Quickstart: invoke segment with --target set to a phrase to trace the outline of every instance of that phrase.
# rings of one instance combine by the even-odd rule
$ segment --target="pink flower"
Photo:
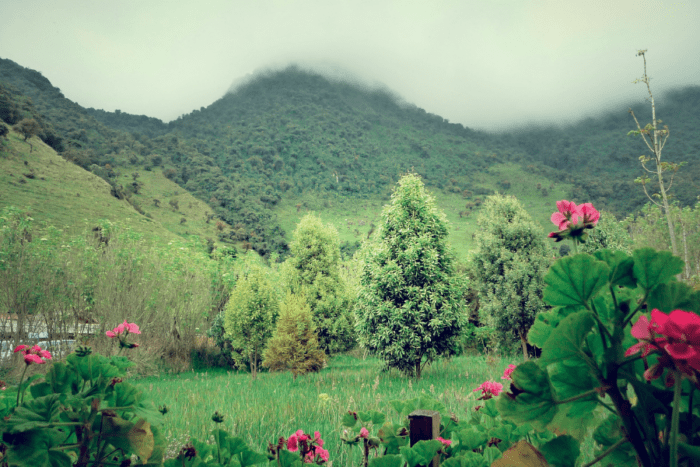
[[[315,449],[315,454],[321,458],[323,462],[328,462],[329,460],[329,452],[318,445]]]
[[[24,358],[25,364],[29,365],[33,363],[40,364],[44,364],[46,360],[51,360],[52,356],[50,352],[42,349],[37,344],[30,348],[28,345],[19,345],[14,349],[14,353],[22,351]]]
[[[294,452],[298,451],[298,439],[296,434],[292,434],[287,441],[287,448],[290,452]]]
[[[631,334],[640,341],[628,349],[624,355],[628,357],[641,351],[641,356],[645,357],[653,352],[660,352],[659,361],[645,371],[644,376],[648,381],[661,377],[665,368],[675,369],[685,374],[692,380],[697,380],[696,372],[700,371],[700,317],[694,313],[678,310],[674,310],[668,315],[654,308],[651,313],[651,321],[644,315],[640,316],[637,322],[632,326]],[[666,380],[667,385],[673,385],[673,376],[670,372]]]
[[[564,230],[568,228],[571,223],[576,224],[578,223],[578,218],[580,214],[579,209],[575,203],[564,200],[561,200],[556,203],[558,211],[551,215],[551,220],[556,226],[557,224],[559,230]]]
[[[366,439],[369,437],[369,433],[367,429],[364,427],[362,427],[360,431],[359,437],[362,438]]]
[[[578,210],[579,214],[583,217],[583,224],[591,224],[596,225],[600,217],[600,213],[595,209],[591,203],[585,203],[578,206]]]
[[[446,440],[441,437],[437,437],[439,438],[435,438],[439,441],[446,447],[451,445],[452,444],[452,440]]]
[[[323,447],[324,443],[325,442],[321,439],[320,432],[316,431],[314,433],[314,441],[318,446]]]
[[[472,391],[475,392],[480,390],[482,391],[482,395],[479,400],[492,398],[494,396],[498,396],[503,389],[503,385],[499,383],[490,381],[486,381]]]
[[[514,364],[509,364],[507,368],[505,370],[501,379],[509,380],[513,380],[511,378],[511,374],[512,374],[516,367]]]
[[[124,322],[116,327],[112,330],[106,332],[106,335],[111,338],[118,337],[123,334],[125,335],[130,333],[133,334],[141,334],[139,326],[134,323],[129,323],[125,320]]]

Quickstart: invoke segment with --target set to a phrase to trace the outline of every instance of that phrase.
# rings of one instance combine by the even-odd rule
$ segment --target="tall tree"
[[[412,173],[402,177],[393,193],[390,205],[385,207],[374,241],[366,243],[360,253],[363,260],[358,301],[356,307],[358,338],[360,344],[383,359],[387,365],[419,378],[425,365],[442,355],[450,355],[456,347],[456,338],[467,320],[461,302],[465,292],[464,282],[454,274],[452,257],[448,249],[447,237],[448,233],[446,216],[436,207],[434,199],[426,190],[420,178]]]
[[[647,183],[651,180],[647,174],[637,178],[634,182],[642,184],[645,193],[651,202],[663,208],[669,231],[671,246],[674,255],[678,255],[674,223],[670,212],[669,193],[673,183],[673,176],[684,163],[674,163],[662,161],[662,151],[669,136],[669,129],[666,124],[661,130],[658,125],[663,121],[656,118],[656,108],[646,69],[646,50],[639,50],[637,56],[642,56],[644,63],[644,75],[633,82],[636,83],[642,82],[646,85],[652,109],[652,121],[642,128],[637,118],[631,108],[629,109],[638,129],[630,131],[627,135],[640,135],[653,156],[642,155],[639,159],[645,171],[654,175],[658,179],[659,192],[650,194],[647,188]],[[670,171],[671,175],[667,186],[663,173]],[[650,169],[647,165],[650,161],[654,161],[654,167]],[[660,203],[653,198],[661,199]]]
[[[246,359],[250,364],[252,379],[257,377],[258,364],[262,358],[264,348],[274,329],[278,314],[279,306],[278,299],[272,284],[262,267],[254,266],[245,277],[240,279],[232,293],[226,306],[225,312],[224,325],[227,337],[231,339],[233,348],[243,349],[242,354],[232,355],[238,367],[242,365]]]
[[[480,229],[476,238],[477,248],[472,261],[473,276],[479,296],[479,312],[481,320],[498,331],[503,338],[512,335],[520,339],[524,358],[528,359],[527,346],[527,333],[534,322],[537,313],[546,307],[542,299],[545,277],[549,264],[544,232],[531,218],[515,197],[496,194],[487,198],[477,220]]]
[[[21,133],[24,137],[24,141],[29,143],[30,147],[30,153],[33,149],[32,143],[27,140],[30,138],[40,133],[41,131],[41,127],[35,119],[26,119],[26,118],[17,123],[14,127],[15,131]]]
[[[354,345],[354,323],[344,283],[340,275],[340,244],[338,232],[332,225],[324,225],[320,218],[312,214],[308,214],[301,219],[294,233],[294,238],[290,245],[290,256],[287,262],[289,283],[293,292],[304,296],[311,309],[320,344],[323,349],[329,353],[346,350]]]

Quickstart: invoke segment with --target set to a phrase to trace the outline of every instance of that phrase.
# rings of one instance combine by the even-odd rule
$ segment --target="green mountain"
[[[631,182],[639,173],[639,144],[626,135],[632,123],[627,111],[563,128],[529,128],[498,134],[475,131],[401,101],[386,90],[365,88],[356,84],[334,81],[292,66],[284,70],[262,74],[208,106],[166,124],[155,118],[83,108],[67,99],[39,73],[0,58],[0,119],[36,116],[45,132],[41,137],[67,159],[104,178],[112,187],[114,196],[128,195],[132,184],[124,178],[123,171],[158,172],[209,205],[213,213],[232,227],[219,231],[219,238],[265,255],[275,252],[284,254],[291,230],[304,211],[315,210],[338,228],[348,254],[373,231],[380,212],[400,174],[413,170],[421,175],[451,220],[451,242],[465,257],[476,228],[474,214],[484,196],[497,191],[515,194],[545,229],[556,199],[571,198],[578,202],[591,201],[598,206],[624,215],[644,204],[643,191]],[[680,187],[687,187],[695,173],[697,152],[691,128],[698,116],[697,89],[678,90],[675,107],[661,104],[673,133],[666,151],[675,161],[686,160],[690,163],[679,174]],[[690,197],[684,190],[678,191],[680,201],[689,202]]]

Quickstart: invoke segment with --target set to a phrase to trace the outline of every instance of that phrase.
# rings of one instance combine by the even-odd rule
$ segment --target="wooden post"
[[[438,411],[424,410],[417,410],[408,415],[409,421],[410,445],[412,446],[419,441],[424,440],[432,440],[437,438],[440,432],[440,415]],[[439,455],[436,454],[431,463],[431,467],[439,467]]]

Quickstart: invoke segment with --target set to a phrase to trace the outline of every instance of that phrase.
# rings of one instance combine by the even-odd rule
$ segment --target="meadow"
[[[425,396],[438,400],[460,419],[465,418],[478,405],[476,387],[486,380],[500,381],[504,370],[510,363],[519,364],[519,360],[480,355],[457,357],[435,363],[427,369],[420,380],[410,379],[393,370],[383,372],[381,361],[370,357],[340,355],[331,359],[327,368],[318,373],[311,373],[293,380],[291,373],[260,373],[254,382],[248,373],[221,370],[193,371],[138,379],[134,383],[146,391],[157,405],[166,405],[169,411],[165,416],[164,431],[169,442],[169,454],[174,456],[189,436],[205,440],[214,426],[211,418],[215,410],[225,415],[223,428],[236,436],[243,437],[251,447],[261,452],[266,450],[268,443],[277,441],[280,436],[287,437],[300,428],[308,433],[320,431],[335,466],[359,465],[360,449],[341,445],[341,418],[346,412],[375,410],[386,414],[388,420],[399,423],[400,418],[388,402]]]

